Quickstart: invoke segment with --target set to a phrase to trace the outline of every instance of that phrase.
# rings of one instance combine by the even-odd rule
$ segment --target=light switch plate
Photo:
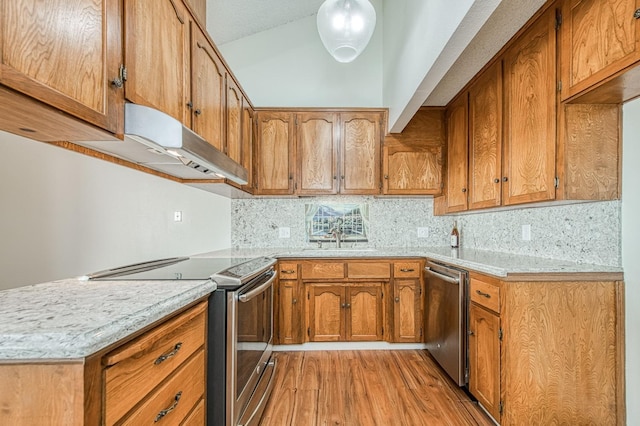
[[[418,227],[417,230],[417,237],[420,238],[428,238],[429,236],[429,228],[427,227]]]
[[[526,225],[522,225],[522,240],[525,241],[531,241],[531,225],[527,224]]]
[[[279,234],[279,238],[290,238],[290,228],[288,227],[279,227],[278,230]]]

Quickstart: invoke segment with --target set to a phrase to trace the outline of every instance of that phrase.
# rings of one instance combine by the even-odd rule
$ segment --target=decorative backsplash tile
[[[340,234],[340,240],[344,242],[359,242],[363,243],[368,242],[369,216],[368,204],[348,203],[311,203],[305,205],[305,223],[307,238],[308,242],[336,241],[336,233]]]
[[[296,198],[283,199],[261,198],[232,200],[232,247],[239,248],[297,247],[314,247],[317,243],[310,241],[307,216],[307,205],[363,205],[363,223],[367,223],[366,228],[367,242],[346,242],[345,246],[390,247],[435,247],[448,245],[453,221],[457,219],[463,247],[614,266],[621,265],[621,228],[620,201],[597,202],[529,208],[520,208],[513,210],[480,212],[451,216],[433,216],[433,200],[429,198],[387,198],[334,196],[330,197]],[[531,225],[531,241],[522,241],[522,225]],[[290,227],[290,238],[278,238],[278,227]],[[418,238],[418,228],[428,228],[427,237]]]

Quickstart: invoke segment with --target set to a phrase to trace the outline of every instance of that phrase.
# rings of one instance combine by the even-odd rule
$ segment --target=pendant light
[[[366,47],[374,31],[376,22],[376,12],[369,0],[325,0],[318,10],[317,19],[317,26],[320,37],[325,47],[337,62],[348,63],[357,58]]]

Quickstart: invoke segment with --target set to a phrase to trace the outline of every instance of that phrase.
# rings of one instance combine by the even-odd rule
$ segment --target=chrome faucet
[[[335,223],[329,231],[329,234],[333,235],[335,237],[336,241],[336,248],[341,248],[341,239],[343,235],[342,226],[342,219],[338,218],[339,219],[336,219]]]

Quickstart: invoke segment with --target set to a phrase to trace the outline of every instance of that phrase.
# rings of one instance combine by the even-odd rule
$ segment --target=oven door
[[[273,327],[273,285],[276,275],[272,269],[266,273],[254,279],[238,290],[227,294],[228,311],[227,348],[228,369],[227,374],[227,424],[236,425],[251,398],[263,399],[260,395],[252,395],[264,370],[269,366],[272,349]]]

